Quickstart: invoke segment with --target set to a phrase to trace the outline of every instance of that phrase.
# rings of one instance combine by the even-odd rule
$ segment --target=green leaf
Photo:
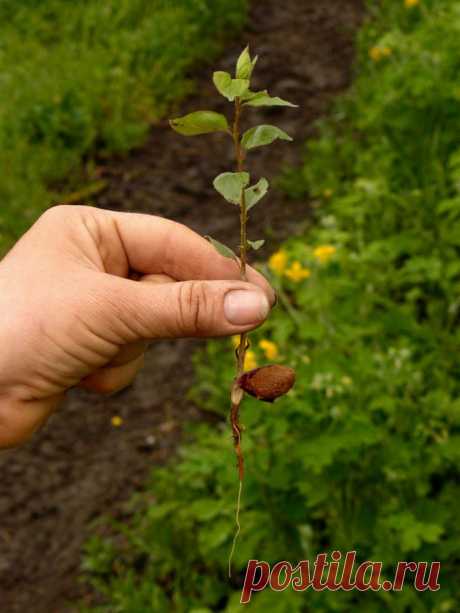
[[[221,71],[217,71],[213,73],[213,82],[215,86],[219,93],[225,97],[228,97],[227,92],[231,86],[232,76],[227,72]]]
[[[249,46],[247,46],[240,55],[237,61],[236,70],[236,79],[242,79],[249,80],[251,77],[254,68],[258,58],[257,56],[253,59],[251,59],[249,51]]]
[[[223,244],[209,236],[204,236],[213,246],[219,254],[225,257],[232,259],[238,260],[237,256],[232,249]]]
[[[252,186],[245,190],[245,194],[246,210],[248,211],[260,200],[264,197],[268,190],[269,186],[267,179],[261,178],[258,183]]]
[[[249,173],[245,172],[226,172],[217,176],[214,180],[213,184],[215,189],[229,202],[238,205],[240,204],[242,190],[248,185],[250,178]]]
[[[169,121],[171,127],[177,132],[187,136],[204,134],[208,133],[228,130],[228,123],[226,117],[222,114],[211,111],[196,111],[181,117]]]
[[[232,101],[237,97],[243,96],[249,87],[249,80],[245,79],[233,79],[229,73],[221,71],[218,71],[213,74],[213,81],[216,88],[219,92],[222,95],[230,101]]]
[[[251,97],[246,96],[246,102],[244,102],[244,106],[251,106],[255,107],[266,106],[279,106],[298,107],[298,106],[283,99],[278,97],[271,97],[267,91],[262,91],[258,92],[249,92],[254,95],[250,96]]]
[[[274,126],[268,125],[260,125],[250,129],[245,132],[242,138],[242,146],[248,150],[260,146],[268,145],[278,139],[282,140],[291,141],[293,140],[286,132]]]
[[[266,90],[256,92],[249,90],[242,96],[242,100],[245,101],[251,100],[261,94],[267,94],[268,96],[268,91]]]
[[[265,243],[265,240],[259,240],[253,241],[247,240],[247,242],[250,246],[252,249],[257,250],[261,248]]]

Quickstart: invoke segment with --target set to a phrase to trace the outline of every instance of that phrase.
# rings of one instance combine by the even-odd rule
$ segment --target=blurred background
[[[298,383],[288,396],[272,406],[245,399],[242,416],[247,467],[233,577],[227,579],[227,560],[233,537],[237,476],[228,422],[228,391],[234,369],[232,340],[161,342],[151,346],[144,370],[132,388],[107,399],[72,390],[65,406],[28,445],[0,455],[0,606],[5,613],[121,612],[232,613],[238,609],[246,562],[252,558],[271,562],[313,560],[318,552],[357,550],[359,560],[383,561],[385,578],[391,579],[398,560],[441,561],[440,591],[417,592],[408,584],[402,592],[263,592],[253,597],[249,610],[282,612],[455,612],[460,605],[460,527],[458,520],[460,449],[460,6],[457,0],[252,0],[119,0],[71,2],[67,0],[1,0],[0,11],[0,253],[4,253],[48,206],[61,202],[164,215],[232,245],[238,242],[238,219],[211,187],[214,176],[232,167],[232,147],[219,135],[186,139],[169,130],[166,118],[198,109],[232,112],[210,82],[213,70],[231,70],[246,43],[259,57],[253,86],[297,103],[300,109],[254,109],[245,119],[246,124],[274,123],[292,135],[295,143],[258,149],[248,158],[251,173],[269,177],[274,188],[251,217],[252,234],[268,239],[255,261],[279,292],[279,305],[268,322],[253,335],[247,368],[271,361],[296,367]]]

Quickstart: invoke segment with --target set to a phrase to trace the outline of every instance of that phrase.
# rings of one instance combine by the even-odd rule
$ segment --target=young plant
[[[258,58],[251,57],[247,46],[237,59],[235,79],[228,72],[218,71],[213,74],[213,82],[219,93],[234,105],[234,114],[231,122],[222,114],[212,111],[199,110],[170,121],[171,127],[179,133],[188,136],[200,135],[215,132],[226,132],[233,141],[235,156],[235,171],[222,173],[214,179],[213,185],[226,201],[238,208],[240,223],[240,241],[238,255],[229,247],[208,236],[207,237],[219,254],[235,260],[239,264],[241,280],[247,281],[246,270],[249,251],[261,248],[264,244],[265,240],[252,240],[248,238],[247,224],[249,212],[266,194],[270,185],[264,176],[251,186],[251,177],[245,166],[247,153],[254,148],[271,144],[277,140],[293,141],[291,137],[278,127],[266,124],[255,126],[242,133],[241,126],[241,116],[248,107],[279,106],[295,107],[295,105],[278,97],[271,97],[267,91],[251,91],[250,87],[252,74]],[[290,368],[278,365],[269,365],[246,372],[244,368],[246,353],[250,345],[247,334],[240,334],[238,347],[235,352],[236,360],[236,375],[231,388],[231,402],[230,419],[238,465],[239,488],[236,518],[237,529],[229,562],[229,571],[235,544],[240,530],[239,519],[239,511],[244,473],[244,460],[241,446],[242,428],[239,422],[240,407],[245,391],[260,400],[270,402],[289,391],[295,380],[295,372]]]

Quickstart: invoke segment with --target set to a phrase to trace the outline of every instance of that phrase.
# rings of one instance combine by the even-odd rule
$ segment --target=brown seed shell
[[[240,387],[249,394],[260,400],[268,402],[272,402],[277,398],[287,393],[294,385],[296,376],[295,372],[292,368],[280,365],[269,365],[260,367],[244,373],[240,376],[237,382]]]

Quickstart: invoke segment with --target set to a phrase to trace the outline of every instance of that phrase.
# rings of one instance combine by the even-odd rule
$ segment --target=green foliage
[[[261,178],[258,183],[246,189],[245,192],[246,207],[247,211],[248,211],[260,201],[266,194],[268,190],[269,186],[267,179]]]
[[[245,79],[250,80],[252,73],[257,62],[257,55],[253,60],[251,57],[249,51],[249,47],[247,46],[240,55],[237,61],[236,68],[236,79]]]
[[[271,97],[266,90],[259,92],[250,92],[245,98],[244,106],[251,106],[255,107],[266,106],[281,106],[298,107],[296,105],[278,97]]]
[[[224,131],[228,130],[228,126],[227,119],[222,114],[211,111],[197,111],[170,121],[171,127],[180,134],[189,136],[196,135],[200,135],[215,132]]]
[[[293,139],[284,131],[274,126],[268,125],[260,125],[249,129],[243,134],[242,141],[242,145],[247,151],[256,147],[268,145],[278,139],[292,141]]]
[[[254,250],[259,250],[265,244],[265,240],[258,240],[254,241],[248,240],[248,245]]]
[[[241,200],[241,196],[244,188],[248,185],[250,178],[249,173],[245,172],[226,172],[217,176],[214,181],[213,184],[215,188],[228,202],[239,205]]]
[[[235,252],[229,247],[216,240],[209,236],[204,237],[211,243],[217,252],[225,257],[232,259],[237,259]]]
[[[265,356],[296,367],[297,384],[287,397],[268,407],[248,397],[243,406],[247,474],[242,499],[242,530],[234,565],[243,571],[249,557],[270,561],[312,559],[320,551],[357,549],[360,559],[382,560],[389,579],[398,560],[441,560],[441,591],[418,593],[408,586],[401,593],[309,592],[304,594],[264,592],[253,596],[249,611],[401,613],[455,612],[460,600],[460,529],[457,510],[460,493],[460,185],[460,91],[460,10],[456,0],[428,0],[409,10],[397,0],[369,4],[372,17],[359,36],[359,75],[350,94],[340,101],[331,119],[319,126],[319,137],[309,144],[305,164],[284,176],[284,188],[297,197],[310,193],[315,203],[315,226],[306,236],[291,239],[268,263],[281,305],[255,336],[251,350],[260,364]],[[196,609],[237,612],[243,574],[229,582],[226,576],[227,556],[233,534],[234,499],[237,487],[231,440],[226,424],[193,428],[194,443],[184,447],[172,465],[155,471],[146,493],[136,498],[134,518],[111,538],[88,550],[87,565],[102,559],[100,571],[91,570],[93,585],[107,597],[101,611],[129,611],[137,598],[164,597],[170,610],[187,613]],[[197,360],[198,383],[192,398],[211,413],[227,416],[229,385],[233,375],[233,359],[222,342],[212,342]],[[384,55],[375,54],[374,48],[391,50]]]
[[[213,77],[213,81],[219,93],[230,101],[234,101],[235,98],[243,96],[249,87],[249,80],[245,79],[233,79],[229,73],[220,71],[214,73]]]
[[[246,0],[179,0],[173,3],[162,0],[117,0],[74,2],[47,0],[42,2],[3,0],[0,4],[0,169],[0,253],[28,227],[45,208],[60,197],[52,188],[70,171],[75,171],[83,158],[87,158],[97,148],[99,153],[125,150],[141,141],[151,123],[163,115],[170,103],[190,91],[191,86],[186,73],[196,60],[206,61],[218,51],[220,39],[240,26],[245,14]]]
[[[270,144],[277,139],[292,140],[285,132],[273,126],[263,125],[251,128],[241,136],[240,129],[240,120],[244,100],[264,99],[262,103],[252,106],[296,106],[277,98],[270,98],[266,92],[253,93],[249,90],[252,73],[257,61],[257,55],[253,60],[247,46],[237,59],[234,80],[228,72],[218,71],[213,73],[213,81],[219,93],[229,101],[234,103],[234,118],[230,129],[226,116],[210,111],[197,111],[182,117],[170,120],[171,127],[182,135],[193,136],[216,131],[225,131],[232,139],[235,150],[235,161],[238,171],[221,173],[213,180],[213,186],[227,202],[237,205],[240,209],[240,237],[247,236],[248,211],[266,195],[269,185],[267,179],[261,178],[258,183],[246,189],[250,181],[250,173],[243,171],[245,158],[243,150]],[[246,238],[240,245],[240,258],[242,275],[244,279],[243,271],[246,264],[246,252],[251,249],[257,250],[264,244],[264,240],[251,241]],[[231,258],[238,258],[233,250],[210,237],[207,237],[220,255]],[[245,347],[237,367],[241,372]],[[231,428],[239,428],[236,421]]]

